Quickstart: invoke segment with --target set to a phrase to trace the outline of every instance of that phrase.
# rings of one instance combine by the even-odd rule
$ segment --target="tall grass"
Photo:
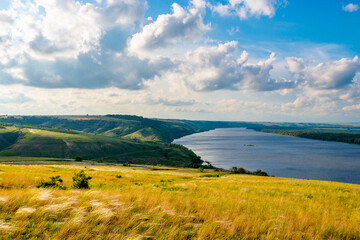
[[[112,166],[45,166],[20,166],[0,165],[0,239],[161,239],[360,239],[360,186],[350,184],[241,175],[224,175],[207,170],[201,173],[196,170],[180,169],[166,169],[154,171],[145,167],[132,166],[128,167]],[[86,175],[91,176],[90,190],[71,190],[73,172],[85,169]],[[36,185],[43,179],[47,179],[51,176],[61,176],[69,190],[49,189],[37,189]],[[211,177],[217,174],[221,177]]]

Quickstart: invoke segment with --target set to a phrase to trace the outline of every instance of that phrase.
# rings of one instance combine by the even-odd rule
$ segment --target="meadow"
[[[70,165],[30,165],[0,165],[0,239],[360,239],[360,186],[341,183],[243,175],[207,169],[200,173],[197,169],[133,165],[127,166],[99,164],[85,161]],[[82,190],[72,188],[72,175],[83,169],[87,176],[91,176],[90,189]],[[47,180],[52,176],[60,176],[67,190],[36,187],[41,180]]]

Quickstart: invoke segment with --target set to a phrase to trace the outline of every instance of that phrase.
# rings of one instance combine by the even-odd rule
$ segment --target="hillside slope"
[[[17,141],[20,136],[20,132],[15,128],[10,128],[0,127],[0,151],[1,151],[12,145]]]
[[[158,164],[163,164],[173,166],[189,166],[198,160],[192,151],[182,147],[172,144],[144,142],[128,139],[123,139],[115,138],[99,135],[76,132],[68,132],[52,131],[40,129],[23,127],[6,127],[1,129],[0,134],[0,156],[46,157],[72,159],[78,156],[91,160],[101,159],[105,161],[118,162],[122,162]]]
[[[171,142],[177,138],[194,133],[222,127],[240,127],[244,124],[233,122],[199,121],[181,120],[150,119],[137,116],[123,115],[107,115],[105,116],[6,116],[0,117],[0,122],[33,126],[64,129],[68,129],[90,133],[100,134],[105,136],[138,139],[144,141],[148,141]]]

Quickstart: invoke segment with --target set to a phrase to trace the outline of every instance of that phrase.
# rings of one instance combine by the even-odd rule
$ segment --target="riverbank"
[[[339,133],[333,132],[315,131],[293,130],[271,129],[262,129],[261,132],[273,133],[276,134],[288,136],[304,138],[326,141],[331,141],[347,143],[360,145],[360,134],[358,133]]]

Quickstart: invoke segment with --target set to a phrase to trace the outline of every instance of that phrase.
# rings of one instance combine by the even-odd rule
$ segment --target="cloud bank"
[[[0,10],[0,78],[1,92],[0,105],[4,111],[21,111],[21,107],[42,115],[54,108],[60,113],[85,113],[80,111],[108,113],[122,112],[140,114],[144,113],[155,114],[159,105],[163,111],[172,114],[180,113],[189,116],[214,113],[243,114],[272,114],[276,112],[291,114],[335,114],[339,112],[359,112],[360,94],[360,60],[356,57],[319,59],[273,53],[271,49],[262,50],[262,54],[257,54],[243,46],[241,41],[230,40],[241,32],[241,25],[234,28],[225,39],[216,39],[211,34],[218,26],[211,21],[212,16],[222,17],[234,16],[242,21],[256,20],[263,17],[272,19],[280,7],[286,5],[286,1],[274,0],[232,0],[216,3],[203,0],[191,0],[185,6],[173,2],[171,9],[157,15],[153,20],[145,15],[149,4],[144,0],[105,0],[99,1],[61,0],[12,0],[9,9]],[[350,12],[358,10],[357,4],[348,4],[342,8]],[[50,106],[36,110],[45,101]]]

